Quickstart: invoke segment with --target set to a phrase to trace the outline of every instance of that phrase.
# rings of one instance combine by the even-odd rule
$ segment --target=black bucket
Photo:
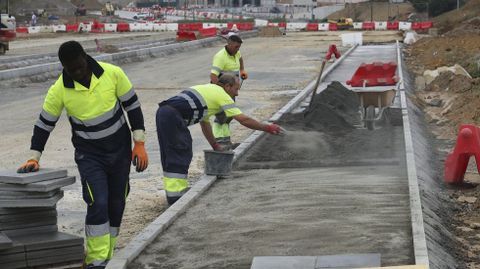
[[[205,162],[205,174],[209,175],[222,176],[227,176],[231,174],[233,158],[235,153],[232,151],[227,151],[223,152],[210,150],[204,150]]]

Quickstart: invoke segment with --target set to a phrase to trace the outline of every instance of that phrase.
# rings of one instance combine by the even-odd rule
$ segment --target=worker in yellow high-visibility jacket
[[[238,95],[239,81],[237,77],[226,74],[220,77],[216,84],[209,84],[192,86],[173,97],[160,103],[156,116],[156,121],[163,173],[163,181],[168,203],[172,204],[180,198],[188,189],[187,174],[193,156],[192,147],[192,139],[188,126],[200,123],[204,135],[214,150],[222,151],[227,149],[215,140],[209,120],[210,117],[222,111],[228,116],[238,121],[242,125],[251,129],[260,130],[277,135],[283,133],[283,129],[275,124],[263,124],[244,114],[237,108],[233,98]]]
[[[248,75],[244,68],[244,64],[243,59],[239,50],[243,41],[238,35],[230,35],[228,39],[227,45],[214,55],[210,76],[211,83],[217,83],[219,76],[223,74],[230,74],[241,78],[243,80],[247,80]],[[231,122],[232,118],[227,117],[224,112],[220,112],[216,116],[212,126],[213,133],[217,142],[229,148],[233,146],[231,140],[231,136],[229,123]]]
[[[60,46],[58,55],[64,69],[58,80],[50,88],[44,101],[43,108],[34,127],[31,143],[31,156],[27,162],[18,169],[19,173],[35,172],[39,170],[39,160],[50,134],[63,111],[65,109],[72,128],[72,140],[75,150],[75,158],[81,178],[84,201],[88,204],[85,227],[87,252],[85,262],[88,269],[104,268],[112,257],[124,211],[126,198],[130,189],[129,180],[130,166],[132,161],[139,173],[148,167],[148,157],[144,147],[145,135],[144,119],[138,98],[129,80],[120,67],[110,64],[96,61],[86,53],[77,41],[67,41]],[[123,111],[127,112],[129,127]],[[132,151],[132,133],[134,146]]]

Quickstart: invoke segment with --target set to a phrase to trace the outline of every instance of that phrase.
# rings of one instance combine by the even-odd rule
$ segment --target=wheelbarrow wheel
[[[365,124],[367,129],[370,130],[374,130],[374,126],[375,112],[375,107],[373,106],[369,106],[366,108],[365,119]]]

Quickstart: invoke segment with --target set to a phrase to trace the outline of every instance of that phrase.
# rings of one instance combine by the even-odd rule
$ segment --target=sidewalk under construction
[[[419,264],[428,266],[429,262],[413,154],[412,140],[408,120],[405,95],[401,86],[395,99],[398,109],[390,111],[390,118],[372,132],[364,128],[358,113],[358,97],[336,81],[345,82],[362,62],[401,62],[397,45],[362,46],[353,50],[325,75],[308,113],[299,105],[302,93],[281,111],[287,112],[277,121],[288,130],[286,137],[276,137],[255,133],[239,147],[248,150],[237,162],[232,176],[217,180],[209,187],[200,181],[208,190],[193,202],[185,204],[186,210],[166,211],[159,225],[164,227],[157,238],[146,238],[148,234],[155,235],[155,222],[141,235],[114,258],[108,268],[127,262],[129,268],[271,268],[251,265],[255,256],[310,256],[361,254],[379,254],[381,266],[408,265]],[[192,194],[182,198],[189,199],[195,196],[197,191],[194,185]],[[401,117],[406,125],[391,120]],[[288,267],[284,268],[319,268],[315,267]]]

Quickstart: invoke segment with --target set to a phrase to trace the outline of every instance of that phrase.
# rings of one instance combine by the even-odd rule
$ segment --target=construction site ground
[[[129,195],[119,243],[120,249],[133,236],[139,232],[167,207],[161,181],[161,169],[154,116],[159,102],[190,86],[209,82],[209,75],[212,57],[223,45],[219,45],[164,57],[154,58],[141,62],[129,62],[121,65],[131,80],[139,96],[144,114],[147,132],[147,148],[150,160],[149,168],[141,174],[131,172],[132,193]],[[339,45],[338,41],[323,41],[322,36],[302,33],[290,33],[286,36],[275,38],[254,38],[246,39],[241,49],[250,78],[244,82],[238,99],[239,107],[246,113],[260,120],[267,119],[310,81],[318,71],[321,60],[328,46],[333,43]],[[4,127],[0,132],[2,139],[0,146],[0,167],[13,170],[27,159],[33,126],[39,114],[44,96],[54,79],[42,82],[0,82],[0,112],[3,116],[0,123]],[[70,140],[71,132],[68,120],[63,115],[51,135],[40,163],[44,167],[54,167],[60,169],[67,169],[70,175],[79,176],[73,158],[73,148]],[[65,190],[65,198],[59,202],[59,230],[83,236],[86,205],[82,199],[79,181]],[[60,35],[54,38],[18,41],[14,45],[23,53],[30,51],[36,53],[55,52],[60,43],[77,37]],[[209,147],[198,126],[191,128],[194,144],[194,157],[190,171],[190,181],[195,181],[203,172],[203,150]],[[240,141],[251,132],[234,122],[232,125],[234,141]],[[119,40],[127,36],[131,38],[145,35],[132,33],[131,35],[115,34],[104,37],[118,36]],[[90,35],[82,41],[91,44],[96,35]],[[383,42],[385,36],[375,36],[376,42]],[[10,52],[15,54],[15,48]],[[158,37],[163,37],[161,32]]]

